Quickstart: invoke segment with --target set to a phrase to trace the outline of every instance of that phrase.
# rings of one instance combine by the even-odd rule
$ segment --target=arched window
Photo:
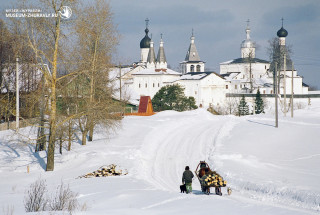
[[[190,72],[194,72],[194,65],[191,65],[190,68]]]
[[[201,66],[199,65],[197,65],[197,72],[200,72]]]

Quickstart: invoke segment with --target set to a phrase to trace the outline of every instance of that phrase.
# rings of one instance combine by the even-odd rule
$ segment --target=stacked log
[[[209,173],[202,178],[203,182],[205,186],[224,187],[227,185],[227,181],[223,180],[223,179],[220,175],[215,172],[211,172]]]
[[[79,177],[80,178],[87,178],[98,177],[102,177],[115,176],[126,175],[128,174],[127,170],[116,169],[117,165],[113,164],[110,165],[101,167],[97,170]]]

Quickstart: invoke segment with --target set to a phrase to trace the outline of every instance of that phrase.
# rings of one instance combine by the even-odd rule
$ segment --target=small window
[[[141,88],[141,84],[139,84],[139,88]]]
[[[263,94],[267,93],[265,92],[267,91],[263,90]]]
[[[197,91],[195,91],[195,96],[197,93]]]
[[[145,88],[147,88],[147,82],[145,85]]]
[[[235,89],[237,89],[237,85],[235,85]]]
[[[201,68],[201,66],[199,65],[197,65],[197,72],[200,72]]]
[[[158,82],[158,87],[160,87],[160,84]]]
[[[194,72],[194,65],[191,65],[190,68],[190,72]]]
[[[271,90],[271,94],[273,94],[273,90]]]
[[[155,84],[153,82],[153,87],[155,87]]]
[[[228,89],[228,85],[226,85],[226,89]]]

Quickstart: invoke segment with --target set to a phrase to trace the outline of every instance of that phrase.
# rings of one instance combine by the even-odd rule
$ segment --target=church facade
[[[193,31],[190,40],[190,44],[185,57],[184,61],[180,62],[182,73],[172,70],[167,67],[167,63],[163,38],[161,37],[157,54],[155,55],[154,43],[148,35],[149,31],[148,26],[148,20],[146,20],[145,36],[140,42],[140,61],[134,64],[132,68],[126,70],[126,73],[121,76],[124,88],[129,88],[132,93],[131,100],[137,100],[142,96],[149,96],[153,98],[160,88],[167,85],[178,84],[184,87],[186,96],[194,96],[196,103],[199,107],[223,107],[227,102],[229,94],[255,94],[259,88],[261,94],[274,94],[276,85],[274,85],[274,75],[269,61],[257,58],[255,50],[256,44],[251,40],[249,22],[245,30],[246,37],[241,44],[240,53],[240,58],[235,59],[220,63],[220,69],[219,73],[205,71],[205,62],[201,60],[195,44],[195,37]],[[277,88],[280,94],[286,93],[290,94],[292,88],[294,94],[308,94],[308,87],[302,83],[302,78],[292,66],[290,66],[291,60],[287,60],[287,65],[282,71],[277,74],[279,81]],[[285,46],[285,34],[278,33],[280,43]]]

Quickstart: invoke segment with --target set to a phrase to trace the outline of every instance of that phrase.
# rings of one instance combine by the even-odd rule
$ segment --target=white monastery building
[[[205,71],[205,62],[200,60],[200,56],[197,50],[195,42],[195,38],[193,30],[188,51],[184,60],[180,64],[182,73],[167,68],[167,62],[165,54],[164,42],[161,34],[161,37],[157,57],[155,53],[154,43],[148,35],[149,31],[148,26],[149,19],[146,19],[145,37],[140,41],[140,61],[134,64],[133,67],[123,69],[124,73],[121,73],[122,87],[131,92],[130,99],[133,103],[137,104],[140,96],[149,96],[153,98],[160,88],[166,85],[179,84],[184,87],[186,96],[191,96],[195,98],[198,107],[223,106],[230,95],[249,94],[255,94],[259,88],[261,94],[273,95],[275,91],[274,78],[274,64],[268,61],[257,58],[255,52],[256,44],[250,39],[250,33],[249,20],[245,30],[246,38],[241,44],[240,53],[240,58],[235,59],[220,63],[220,72],[219,73]],[[308,94],[308,86],[302,83],[302,78],[292,66],[292,61],[288,58],[285,66],[281,65],[280,71],[277,75],[279,78],[278,91],[282,94],[284,93],[291,94],[293,82],[293,94]],[[285,49],[285,39],[288,33],[282,26],[278,33],[280,49]],[[283,62],[283,56],[280,61]],[[114,71],[120,71],[116,69]]]

